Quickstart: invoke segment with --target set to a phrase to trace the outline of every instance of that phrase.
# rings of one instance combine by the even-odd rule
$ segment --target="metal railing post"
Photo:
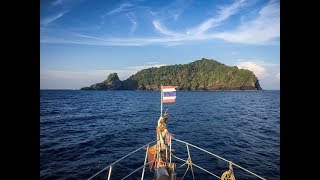
[[[119,159],[115,161],[106,167],[96,173],[87,179],[90,180],[101,173],[102,172],[104,171],[111,166],[115,164],[124,159],[130,155],[138,151],[147,145],[151,144],[152,143],[159,141],[157,140],[150,142],[149,143],[144,145],[137,149],[131,152]]]
[[[158,166],[160,159],[160,138],[161,138],[159,134],[159,131],[157,131],[157,139],[159,139],[159,141],[157,141],[157,166]]]
[[[112,168],[112,166],[110,166],[108,176],[108,180],[110,180]]]
[[[144,175],[146,163],[148,154],[149,144],[147,147],[146,154],[145,158],[144,165],[142,173],[141,180],[145,179],[144,178]]]
[[[171,134],[169,135],[170,139],[170,162],[171,164],[171,153],[172,147],[171,149],[172,144],[171,143],[172,143],[171,138]]]

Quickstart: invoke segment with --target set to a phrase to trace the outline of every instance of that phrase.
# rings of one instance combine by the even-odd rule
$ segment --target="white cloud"
[[[220,38],[227,41],[241,43],[262,43],[278,37],[280,37],[280,13],[279,2],[272,1],[259,11],[259,15],[256,19],[242,24],[240,27],[233,31],[214,34],[213,33],[213,37]]]
[[[125,80],[134,74],[143,69],[153,67],[157,67],[166,66],[166,64],[158,64],[154,63],[150,64],[136,66],[132,66],[120,69],[101,69],[82,71],[66,71],[60,70],[40,69],[40,89],[62,89],[60,88],[68,89],[78,89],[82,87],[89,86],[95,83],[101,82],[105,80],[110,73],[117,73],[120,80]]]
[[[129,19],[132,24],[131,28],[130,29],[130,34],[132,35],[135,31],[137,27],[137,20],[136,22],[135,17],[133,13],[129,13],[125,15],[129,18]]]
[[[166,6],[158,9],[154,11],[150,10],[149,11],[150,14],[158,19],[165,19],[169,20],[174,19],[172,20],[177,21],[187,7],[191,4],[192,0],[176,0],[174,1],[173,1]]]
[[[280,73],[277,73],[276,75],[276,79],[279,80],[280,80]]]
[[[266,69],[261,63],[252,62],[248,61],[244,61],[246,62],[241,62],[236,66],[240,69],[247,69],[253,72],[254,72],[255,75],[259,78],[263,77],[265,75]]]
[[[66,12],[62,12],[58,14],[51,16],[50,16],[46,18],[43,19],[45,20],[42,20],[41,24],[45,26],[46,26],[54,21],[55,21],[60,18],[69,11],[64,11]]]
[[[122,4],[118,7],[108,12],[107,15],[111,15],[116,13],[120,13],[120,12],[128,10],[128,8],[134,6],[132,4],[128,3],[124,3]]]
[[[106,79],[109,74],[114,72],[118,73],[119,78],[120,80],[124,80],[136,72],[135,70],[125,69],[127,70],[119,69],[107,69],[105,70],[99,70],[77,71],[72,71],[50,70],[41,70],[40,73],[40,88],[43,89],[53,89],[51,88],[58,89],[62,88],[67,89],[79,89],[79,88],[91,85],[95,83],[101,82]]]
[[[189,28],[184,32],[179,32],[171,30],[164,26],[159,19],[154,19],[152,22],[154,29],[162,35],[161,37],[147,37],[119,38],[115,38],[103,36],[94,36],[83,34],[73,34],[73,36],[61,35],[61,37],[49,37],[41,36],[40,43],[62,43],[81,44],[90,45],[111,46],[109,45],[118,46],[132,46],[155,45],[164,45],[169,46],[181,44],[187,42],[215,39],[221,39],[229,42],[249,44],[265,44],[279,37],[280,37],[280,6],[278,1],[271,1],[264,6],[259,12],[258,16],[249,21],[243,23],[238,27],[231,31],[219,32],[207,32],[211,29],[225,21],[231,16],[239,12],[240,8],[248,4],[244,0],[236,1],[231,5],[220,8],[216,17],[210,18],[206,20],[196,27]],[[132,24],[130,30],[131,35],[136,29],[138,23],[132,14],[128,13],[128,17]],[[127,10],[132,4],[125,3],[108,13],[111,14]]]
[[[74,33],[73,35],[74,37],[70,36],[68,40],[62,37],[52,37],[42,36],[40,40],[41,43],[52,43],[73,44],[78,44],[91,45],[108,46],[112,45],[117,46],[135,46],[150,45],[155,44],[170,45],[181,42],[182,38],[168,38],[170,37],[162,38],[108,38],[91,36],[82,34],[78,34]]]
[[[146,64],[151,65],[155,64],[159,64],[160,63],[156,61],[152,61],[150,62],[146,62]]]
[[[261,44],[278,37],[280,37],[280,8],[279,2],[275,1],[271,1],[259,11],[258,17],[250,21],[244,23],[233,31],[216,33],[208,33],[207,31],[216,26],[238,12],[240,8],[246,5],[246,0],[240,0],[228,6],[221,8],[217,16],[213,18],[209,18],[199,25],[186,31],[186,33],[180,33],[172,31],[162,25],[160,21],[158,20],[153,21],[153,25],[157,31],[165,35],[172,36],[180,41],[184,41],[210,39],[222,39],[226,41],[238,43],[255,44]]]
[[[242,59],[237,61],[239,62],[235,65],[240,69],[247,69],[253,72],[257,77],[258,78],[263,89],[280,89],[280,66],[279,64],[275,64],[267,63],[263,61],[259,60],[247,60]]]
[[[62,8],[67,7],[71,7],[76,4],[84,1],[86,0],[54,0],[53,2],[52,0],[51,6],[54,7],[60,5]]]
[[[162,66],[166,66],[166,64],[145,64],[147,65],[134,66],[128,67],[126,68],[131,69],[137,72],[143,69],[154,67],[158,68]]]
[[[174,32],[173,32],[169,30],[165,27],[163,26],[159,20],[155,20],[151,23],[153,23],[155,29],[162,34],[173,36],[181,36],[182,34]]]
[[[241,7],[244,5],[246,0],[241,0],[235,2],[229,6],[223,7],[221,7],[219,12],[218,13],[217,17],[213,18],[210,18],[206,20],[202,23],[196,27],[190,29],[185,32],[187,33],[180,33],[174,32],[169,30],[161,24],[159,20],[155,20],[154,19],[153,24],[156,30],[157,30],[161,33],[166,35],[177,36],[183,36],[188,39],[188,36],[192,36],[196,37],[190,39],[197,39],[196,35],[197,36],[203,36],[203,34],[211,28],[216,26],[227,19],[232,15],[236,13],[239,9]],[[177,18],[179,14],[175,14],[174,17]]]
[[[220,23],[226,20],[231,16],[235,14],[239,9],[245,5],[246,0],[240,0],[235,2],[229,6],[223,7],[221,7],[219,12],[218,13],[217,17],[213,18],[210,18],[205,21],[198,26],[187,31],[187,34],[191,34],[198,35],[202,34],[209,30],[209,29],[219,25],[219,23]]]
[[[64,0],[57,0],[52,2],[52,6],[54,6],[62,4]]]

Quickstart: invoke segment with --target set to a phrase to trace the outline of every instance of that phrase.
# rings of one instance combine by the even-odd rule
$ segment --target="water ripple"
[[[160,96],[159,92],[127,91],[95,91],[41,90],[40,95],[40,179],[86,179],[104,167],[138,147],[155,139],[155,127],[159,116]],[[268,179],[280,179],[280,108],[279,91],[262,91],[260,92],[177,92],[177,103],[164,104],[164,109],[169,109],[168,129],[176,138],[187,141],[206,149],[234,162]],[[216,174],[221,174],[229,167],[225,162],[212,157],[193,148],[190,148],[192,158],[195,163],[206,167]],[[144,156],[144,149],[129,159],[123,161],[114,167],[113,174],[113,179],[119,179],[143,164]],[[174,143],[176,154],[187,159],[185,146]],[[237,179],[254,179],[253,177],[238,169],[234,168]],[[199,180],[211,177],[195,168],[195,173]],[[185,168],[177,169],[178,174],[183,175]],[[140,172],[130,179],[138,179]],[[101,178],[105,178],[106,174],[103,174]],[[180,161],[177,165],[181,165]]]

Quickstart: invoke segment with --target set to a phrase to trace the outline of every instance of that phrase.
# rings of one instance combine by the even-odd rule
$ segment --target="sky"
[[[280,2],[276,0],[177,0],[163,0],[159,1],[143,0],[40,0],[40,89],[79,89],[105,80],[110,73],[117,72],[121,81],[126,79],[140,70],[151,67],[158,67],[177,64],[186,64],[204,58],[216,60],[228,66],[235,66],[253,71],[258,78],[262,89],[269,90],[280,90]]]

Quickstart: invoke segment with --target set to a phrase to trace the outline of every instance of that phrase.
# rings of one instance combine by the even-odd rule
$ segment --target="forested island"
[[[258,79],[252,71],[241,69],[235,66],[227,66],[217,61],[203,58],[187,64],[171,65],[144,69],[129,77],[128,79],[121,81],[116,73],[111,73],[103,82],[94,84],[88,87],[81,88],[81,90],[152,90],[160,90],[160,85],[171,85],[178,86],[177,90],[184,91],[209,91],[232,90],[262,90]]]

